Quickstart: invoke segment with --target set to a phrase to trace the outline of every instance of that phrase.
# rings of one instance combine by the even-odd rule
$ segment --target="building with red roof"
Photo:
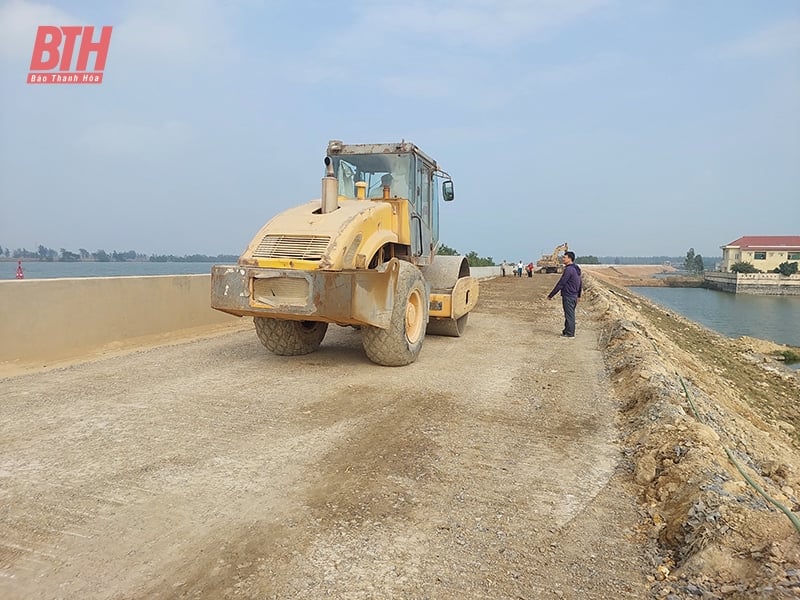
[[[730,272],[730,267],[736,262],[746,262],[751,264],[762,272],[770,272],[784,262],[800,262],[800,236],[743,236],[721,247],[724,252],[720,269],[724,272]]]

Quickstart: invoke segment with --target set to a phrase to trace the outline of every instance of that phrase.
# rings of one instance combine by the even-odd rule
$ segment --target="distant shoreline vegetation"
[[[116,251],[107,252],[101,249],[94,252],[90,252],[84,249],[79,249],[77,253],[63,248],[58,251],[40,245],[36,251],[31,251],[24,248],[13,250],[0,246],[0,261],[16,261],[20,260],[44,262],[182,262],[186,263],[215,262],[235,262],[239,259],[238,255],[219,254],[212,256],[201,254],[196,254],[180,256],[172,255],[147,255],[131,250],[122,252]]]
[[[194,254],[181,256],[156,254],[148,255],[131,250],[123,252],[117,251],[107,252],[101,249],[94,252],[90,252],[82,248],[76,253],[63,248],[57,251],[40,245],[36,251],[30,251],[24,248],[13,250],[0,246],[0,262],[20,260],[50,262],[148,262],[207,263],[238,262],[239,255],[222,254],[214,255]],[[605,256],[597,257],[589,255],[576,257],[576,262],[580,264],[608,264],[625,265],[648,264],[668,264],[679,266],[685,263],[684,257],[654,256]],[[470,266],[498,266],[493,257],[479,257],[475,251],[471,251],[466,254]],[[714,270],[716,262],[721,261],[721,257],[702,257],[706,270]],[[443,244],[439,248],[438,255],[461,255],[458,251]]]

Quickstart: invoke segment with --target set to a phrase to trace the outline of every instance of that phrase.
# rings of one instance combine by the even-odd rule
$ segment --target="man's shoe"
[[[562,334],[561,333],[561,337],[569,338],[573,338],[575,337],[573,333],[573,335],[565,334],[566,333]]]

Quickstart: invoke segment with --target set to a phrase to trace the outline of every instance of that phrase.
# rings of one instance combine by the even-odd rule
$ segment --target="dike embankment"
[[[646,515],[646,530],[641,534],[656,543],[661,553],[654,558],[653,597],[768,598],[796,598],[800,592],[800,394],[800,374],[790,371],[777,358],[787,347],[751,338],[729,339],[623,288],[589,275],[585,279],[591,314],[603,324],[599,342],[619,403],[622,449]]]
[[[800,379],[776,358],[786,347],[750,338],[730,339],[705,328],[585,269],[586,291],[578,317],[599,323],[597,340],[614,393],[623,468],[642,506],[641,541],[659,549],[652,557],[652,597],[765,598],[795,598],[800,587]],[[248,319],[237,319],[209,309],[209,275],[188,276],[0,281],[0,366],[41,365],[48,361],[80,359],[125,347],[166,342],[218,328],[253,327]],[[504,303],[511,319],[521,305]],[[529,292],[525,282],[509,282],[509,286]],[[492,270],[474,273],[480,278],[496,275]],[[569,363],[570,353],[565,345],[563,363]]]

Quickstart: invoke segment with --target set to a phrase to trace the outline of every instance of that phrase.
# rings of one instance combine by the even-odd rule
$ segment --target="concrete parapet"
[[[238,318],[210,309],[210,275],[175,275],[166,276],[12,280],[0,282],[0,363],[23,363],[65,360],[90,354],[115,344],[138,338],[153,337],[203,327],[240,323]]]

